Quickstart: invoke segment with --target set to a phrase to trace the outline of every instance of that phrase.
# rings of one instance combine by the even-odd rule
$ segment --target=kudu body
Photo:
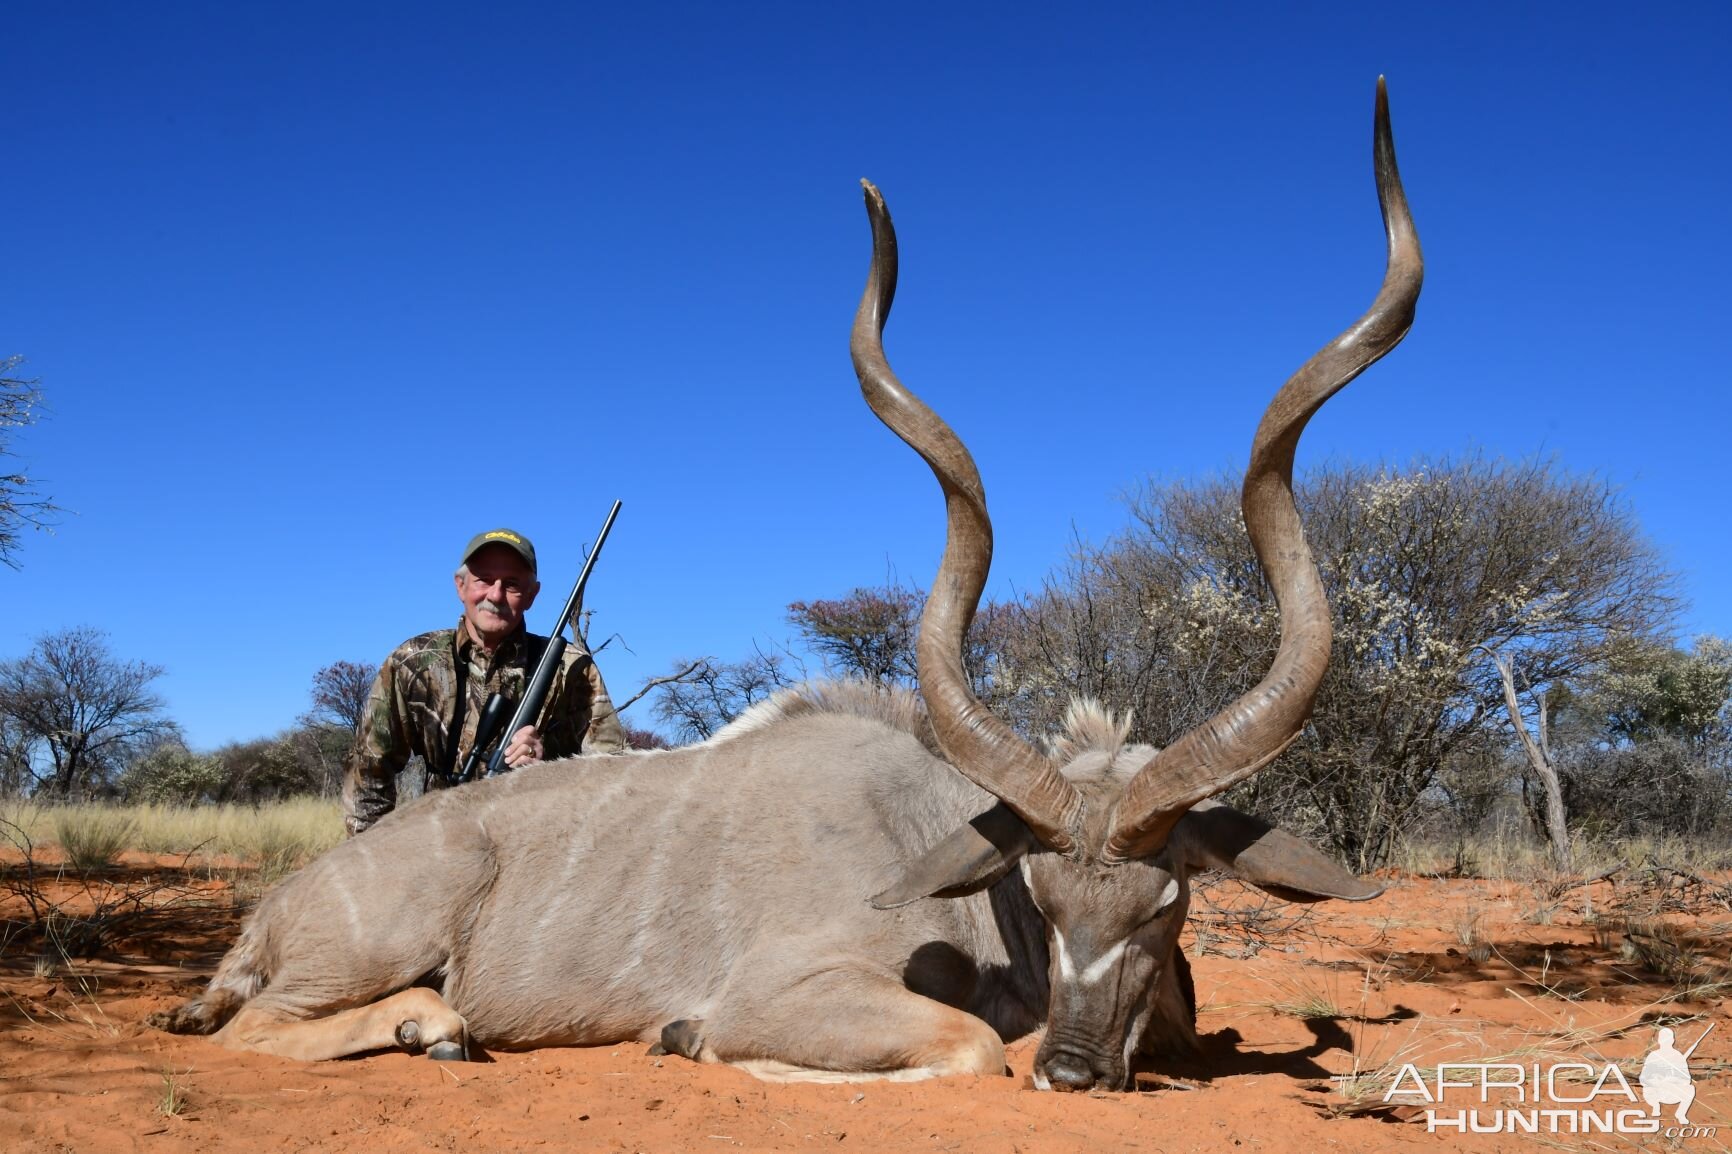
[[[1405,335],[1420,286],[1420,257],[1396,171],[1380,81],[1374,155],[1391,256],[1383,288],[1368,314],[1304,366],[1276,397],[1259,428],[1245,482],[1244,519],[1282,609],[1282,641],[1268,677],[1245,696],[1164,750],[1123,744],[1124,726],[1093,706],[1074,706],[1064,732],[1038,752],[979,705],[961,669],[961,642],[984,586],[992,539],[974,461],[949,428],[894,379],[880,345],[896,278],[896,241],[881,197],[867,185],[875,253],[853,335],[853,355],[868,404],[933,467],[947,498],[947,548],[923,617],[918,660],[924,708],[910,695],[840,685],[782,694],[699,746],[541,766],[423,798],[314,862],[265,898],[202,996],[153,1020],[169,1030],[216,1033],[221,1044],[314,1060],[399,1045],[460,1057],[469,1041],[500,1048],[645,1040],[697,1059],[732,1062],[767,1077],[844,1078],[1003,1072],[1003,1041],[1046,1026],[1033,1071],[1039,1087],[1124,1086],[1135,1052],[1194,1046],[1195,995],[1178,941],[1193,869],[1223,868],[1284,897],[1365,899],[1378,893],[1297,840],[1209,799],[1268,763],[1300,733],[1328,658],[1330,616],[1290,496],[1292,455],[1304,423],[1333,393]]]

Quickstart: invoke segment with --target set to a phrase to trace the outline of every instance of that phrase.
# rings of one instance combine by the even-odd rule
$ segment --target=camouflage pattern
[[[444,788],[440,768],[460,769],[474,741],[479,716],[488,697],[496,691],[515,701],[522,699],[528,675],[548,645],[548,638],[521,631],[489,655],[472,641],[460,620],[457,628],[429,632],[406,641],[385,660],[370,691],[364,722],[345,764],[343,799],[345,825],[351,836],[371,826],[396,806],[396,777],[412,754],[419,754],[428,767],[427,789]],[[624,733],[598,668],[581,641],[568,646],[536,725],[548,760],[583,753],[612,753],[626,748]],[[465,662],[463,727],[454,755],[447,742],[455,710],[458,661]]]

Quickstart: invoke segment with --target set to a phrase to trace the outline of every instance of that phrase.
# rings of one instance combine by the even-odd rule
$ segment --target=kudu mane
[[[830,681],[808,683],[785,689],[752,706],[703,744],[718,745],[798,718],[821,714],[854,717],[878,722],[916,738],[931,754],[944,757],[924,702],[916,690],[899,686],[885,687],[861,681]],[[1061,721],[1061,732],[1043,739],[1047,756],[1065,762],[1088,752],[1106,753],[1109,762],[1125,746],[1132,719],[1128,713],[1121,718],[1091,699],[1078,697],[1070,702]]]

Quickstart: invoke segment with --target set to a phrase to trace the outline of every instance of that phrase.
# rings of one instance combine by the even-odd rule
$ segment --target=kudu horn
[[[869,181],[862,181],[874,241],[869,277],[852,327],[851,352],[863,395],[874,413],[928,463],[944,491],[948,541],[922,615],[917,654],[920,687],[938,742],[948,761],[975,783],[1002,799],[1049,850],[1073,856],[1081,853],[1082,797],[1057,768],[981,704],[972,692],[961,658],[963,643],[985,585],[992,554],[992,532],[982,484],[972,456],[950,427],[897,379],[884,354],[881,335],[894,298],[898,269],[896,236],[883,196]]]
[[[1423,277],[1422,254],[1397,170],[1384,78],[1378,78],[1374,134],[1374,169],[1387,239],[1387,266],[1382,286],[1368,312],[1303,365],[1274,397],[1256,432],[1242,492],[1243,521],[1280,607],[1280,643],[1269,672],[1252,690],[1147,760],[1118,801],[1104,855],[1109,863],[1149,855],[1163,847],[1175,823],[1196,803],[1233,787],[1273,760],[1300,735],[1327,667],[1332,635],[1330,611],[1317,569],[1304,537],[1292,491],[1293,454],[1305,425],[1326,400],[1397,345],[1411,326]]]

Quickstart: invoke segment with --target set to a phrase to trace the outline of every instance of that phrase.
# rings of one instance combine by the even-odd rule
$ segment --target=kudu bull
[[[1399,180],[1380,80],[1373,157],[1389,247],[1386,277],[1370,312],[1303,366],[1273,400],[1256,433],[1243,494],[1243,518],[1281,608],[1281,640],[1269,674],[1253,689],[1166,749],[1124,744],[1125,726],[1090,705],[1073,706],[1065,732],[1039,753],[979,703],[962,668],[961,644],[987,577],[992,538],[981,482],[971,456],[949,427],[894,378],[881,344],[897,276],[897,244],[882,197],[866,184],[874,254],[852,335],[852,355],[869,407],[932,466],[947,501],[947,543],[918,637],[921,703],[861,686],[824,686],[778,696],[699,746],[541,766],[425,797],[319,859],[266,897],[202,996],[153,1020],[171,1031],[213,1032],[222,1045],[314,1060],[402,1045],[460,1058],[469,1043],[506,1048],[648,1040],[695,1059],[733,1063],[766,1077],[825,1079],[1003,1073],[1005,1040],[1046,1026],[1032,1072],[1039,1088],[1124,1087],[1135,1054],[1195,1046],[1195,996],[1178,940],[1194,869],[1221,868],[1284,898],[1364,900],[1378,893],[1293,837],[1210,800],[1267,764],[1301,733],[1329,657],[1331,616],[1290,493],[1294,451],[1304,424],[1331,395],[1395,345],[1410,325],[1422,277],[1421,255]]]

